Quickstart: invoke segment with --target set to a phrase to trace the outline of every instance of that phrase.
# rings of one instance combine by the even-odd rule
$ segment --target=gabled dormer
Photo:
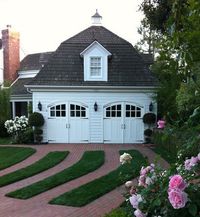
[[[111,53],[100,44],[99,42],[95,41],[94,42],[87,47],[87,48],[80,53],[81,57],[83,57],[84,69],[84,81],[107,81],[108,79],[108,57],[111,56]]]

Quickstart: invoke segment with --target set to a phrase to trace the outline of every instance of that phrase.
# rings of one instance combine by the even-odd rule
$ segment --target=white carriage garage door
[[[89,124],[88,111],[88,107],[84,105],[78,103],[68,102],[69,103],[65,103],[54,105],[50,107],[49,108],[49,116],[47,122],[47,133],[48,141],[52,143],[54,142],[57,143],[87,143],[89,139]]]
[[[119,103],[111,104],[105,107],[104,108],[104,142],[107,143],[139,143],[143,142],[143,138],[144,126],[142,118],[143,112],[143,108],[139,106],[137,106],[131,103],[121,102]]]

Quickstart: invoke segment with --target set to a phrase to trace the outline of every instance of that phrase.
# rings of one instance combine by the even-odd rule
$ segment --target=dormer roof
[[[30,84],[36,86],[80,86],[157,86],[157,81],[154,77],[151,72],[146,65],[142,57],[134,48],[130,43],[115,34],[109,30],[102,26],[92,26],[79,33],[65,41],[60,45],[48,62],[40,71]],[[108,59],[108,79],[106,82],[100,81],[84,81],[83,66],[83,58],[80,57],[80,54],[92,44],[97,42],[113,55]]]

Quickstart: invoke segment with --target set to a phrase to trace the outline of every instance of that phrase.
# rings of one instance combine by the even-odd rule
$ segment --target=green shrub
[[[193,112],[193,114],[189,117],[188,121],[188,125],[191,127],[198,126],[200,122],[199,123],[200,117],[200,107],[196,108]]]
[[[153,113],[148,113],[144,114],[143,118],[143,122],[146,124],[150,125],[155,123],[156,121],[156,115]]]
[[[35,135],[35,139],[37,143],[41,143],[41,142],[43,138],[41,135]]]
[[[153,132],[151,129],[147,129],[145,130],[144,131],[144,135],[148,137],[151,137]]]
[[[34,134],[39,135],[43,134],[43,130],[39,128],[35,128],[34,130]]]
[[[5,128],[4,121],[0,121],[0,137],[7,137],[10,135],[7,133],[7,129]]]
[[[29,119],[29,125],[33,127],[40,127],[44,125],[44,118],[42,114],[37,112],[33,112],[35,113],[30,114]]]
[[[165,131],[159,132],[161,131],[155,132],[153,132],[152,137],[152,141],[155,145],[168,151],[168,152],[173,154],[176,155],[178,150],[179,150],[181,146],[181,142],[180,140],[175,133],[170,133],[164,130]]]
[[[23,133],[23,143],[29,144],[34,143],[34,137],[33,130],[30,128],[29,128],[24,132]]]

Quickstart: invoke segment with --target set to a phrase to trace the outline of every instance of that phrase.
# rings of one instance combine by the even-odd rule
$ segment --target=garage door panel
[[[115,118],[111,119],[105,119],[104,122],[104,142],[111,143],[120,143],[124,142],[122,140],[123,137],[121,128],[122,126],[121,127],[122,122],[121,124],[121,119]]]
[[[51,142],[55,142],[60,143],[58,142],[67,143],[75,143],[88,142],[89,138],[89,129],[88,108],[85,106],[81,105],[81,103],[78,103],[66,102],[64,103],[52,105],[49,109],[49,116],[47,126],[47,131],[48,141]]]
[[[137,143],[143,141],[143,126],[144,128],[143,124],[142,119],[135,119],[137,118],[133,119],[129,118],[130,119],[125,119],[125,123],[124,138],[124,142],[127,143],[134,143],[132,142]]]
[[[144,127],[143,122],[141,116],[142,118],[143,109],[140,107],[135,105],[134,103],[119,102],[117,103],[113,103],[106,107],[104,107],[104,141],[112,143],[139,143],[143,141],[143,135]]]
[[[70,129],[69,142],[88,142],[89,138],[89,120],[87,119],[74,118],[73,120],[71,117],[70,122]]]
[[[67,141],[68,137],[68,132],[66,126],[66,121],[62,119],[56,118],[54,119],[48,119],[47,122],[48,129],[47,134],[49,143],[50,142],[59,142],[57,143],[61,142],[62,143]]]

